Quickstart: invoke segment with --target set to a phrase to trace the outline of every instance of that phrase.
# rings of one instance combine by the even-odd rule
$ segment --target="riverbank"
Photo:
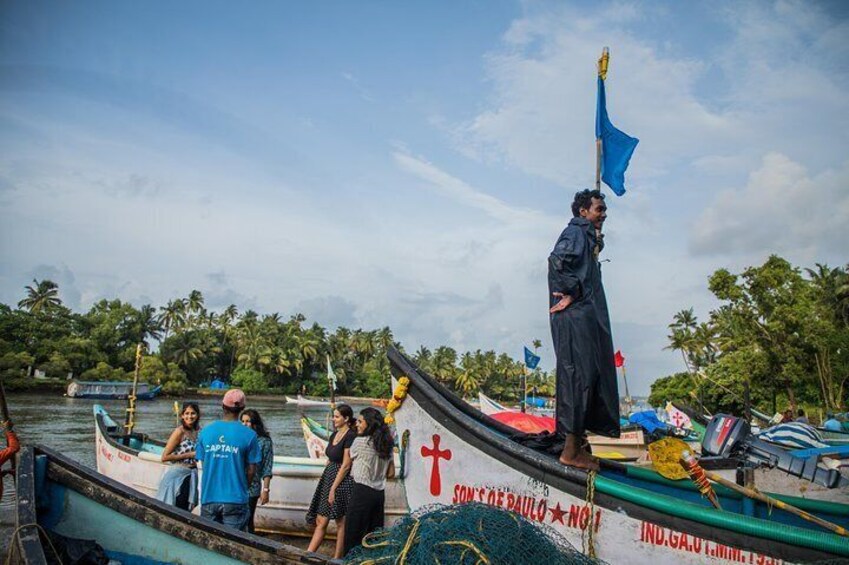
[[[62,397],[66,392],[69,380],[54,378],[44,378],[23,377],[19,378],[3,380],[4,389],[8,392],[48,392]],[[162,393],[161,397],[183,398],[189,396],[219,397],[224,395],[228,389],[216,389],[189,387],[183,392],[177,395]],[[287,392],[281,389],[248,394],[253,400],[284,401],[286,396],[295,397],[297,393]],[[366,398],[346,396],[336,396],[337,403],[345,403],[361,405],[384,399],[374,398]]]

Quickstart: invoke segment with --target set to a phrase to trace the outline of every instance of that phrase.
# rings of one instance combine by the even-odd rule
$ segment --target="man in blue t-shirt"
[[[199,434],[196,447],[196,458],[202,465],[201,494],[201,515],[214,521],[246,532],[250,514],[248,489],[257,465],[261,460],[261,452],[255,431],[239,423],[239,416],[245,405],[246,399],[242,390],[232,389],[225,394],[222,402],[223,414],[222,418],[203,428]]]

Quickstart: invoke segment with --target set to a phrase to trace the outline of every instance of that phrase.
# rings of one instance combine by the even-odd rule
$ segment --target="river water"
[[[101,404],[117,423],[124,424],[126,401],[68,398],[56,393],[7,393],[7,401],[11,418],[15,424],[15,429],[22,445],[42,444],[95,469],[95,439],[93,405]],[[258,410],[264,421],[273,441],[275,455],[308,457],[307,451],[300,425],[300,415],[307,415],[325,425],[329,410],[325,407],[302,408],[286,403],[285,398],[251,400],[248,395],[248,407]],[[165,441],[178,422],[174,412],[174,399],[161,398],[150,401],[139,401],[137,405],[135,431],[145,433],[153,438]],[[192,400],[199,404],[201,412],[201,425],[212,422],[221,416],[220,397],[210,396],[188,396],[178,401]],[[1,522],[7,521],[14,505],[14,487],[10,477],[6,477],[4,483],[5,495],[0,503]],[[354,405],[355,412],[362,406]],[[0,524],[0,534],[4,528]]]

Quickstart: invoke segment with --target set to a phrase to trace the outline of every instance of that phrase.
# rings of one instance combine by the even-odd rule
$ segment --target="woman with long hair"
[[[242,412],[240,419],[242,424],[254,430],[261,450],[261,461],[258,465],[249,488],[249,504],[250,514],[248,524],[248,533],[254,533],[254,520],[257,504],[264,505],[268,503],[270,491],[270,483],[273,473],[273,443],[260,415],[255,409],[247,409]]]
[[[184,402],[180,414],[180,424],[172,432],[162,452],[161,461],[174,464],[161,479],[157,495],[158,499],[186,510],[190,510],[197,504],[197,465],[195,449],[200,425],[200,418],[201,414],[199,406],[196,402]]]
[[[393,456],[394,441],[391,432],[382,415],[377,409],[369,407],[362,410],[356,424],[358,435],[351,447],[350,454],[352,464],[351,475],[354,481],[354,486],[345,531],[345,554],[360,544],[366,535],[384,526],[385,492],[386,478],[394,478],[395,472]]]
[[[350,448],[355,438],[353,410],[346,404],[338,404],[333,413],[333,422],[335,430],[329,439],[325,453],[327,457],[327,464],[317,487],[307,514],[307,522],[317,525],[307,551],[316,552],[323,541],[330,520],[335,520],[337,527],[337,537],[334,558],[341,558],[343,555],[346,518],[353,485],[349,472],[351,465]]]

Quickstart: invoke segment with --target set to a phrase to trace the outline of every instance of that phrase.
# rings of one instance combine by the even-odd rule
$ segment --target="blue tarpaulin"
[[[630,415],[629,420],[630,423],[637,424],[644,428],[647,432],[652,433],[658,430],[666,430],[670,427],[659,419],[655,412],[650,410],[648,411],[643,411],[634,413]]]

